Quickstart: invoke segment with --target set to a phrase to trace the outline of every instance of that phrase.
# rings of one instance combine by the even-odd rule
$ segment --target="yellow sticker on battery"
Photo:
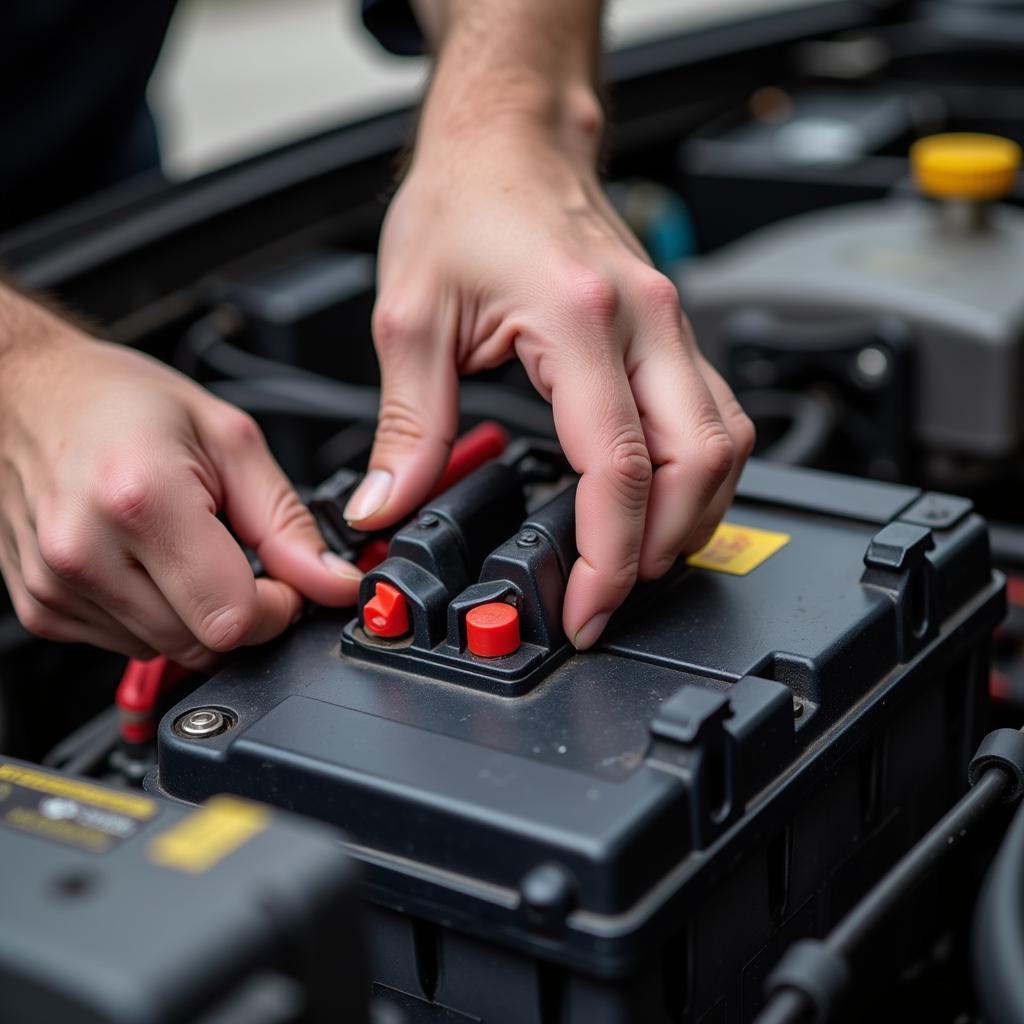
[[[723,522],[719,526],[709,542],[701,549],[687,558],[687,564],[696,567],[739,576],[747,575],[787,544],[791,539],[790,535],[731,523]]]
[[[204,873],[266,829],[270,822],[270,812],[263,806],[229,796],[213,797],[198,810],[151,840],[148,849],[149,860],[158,865],[192,874]]]
[[[150,819],[157,811],[157,804],[147,797],[128,792],[123,792],[67,777],[9,762],[0,763],[0,785],[10,785],[20,787],[50,796],[76,801],[91,807],[129,816],[142,821]]]

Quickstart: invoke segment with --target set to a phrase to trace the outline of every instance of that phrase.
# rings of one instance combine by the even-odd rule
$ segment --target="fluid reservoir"
[[[832,208],[777,223],[687,265],[679,279],[684,304],[705,354],[726,370],[736,343],[738,318],[761,313],[781,348],[791,335],[804,352],[814,351],[816,331],[824,338],[847,324],[900,323],[910,346],[908,403],[914,444],[931,455],[1001,460],[1024,450],[1024,287],[1024,212],[1009,203],[1022,157],[1017,143],[990,135],[959,133],[925,137],[910,147],[910,174],[916,194]],[[759,368],[771,376],[771,356]],[[851,374],[859,371],[851,355]]]

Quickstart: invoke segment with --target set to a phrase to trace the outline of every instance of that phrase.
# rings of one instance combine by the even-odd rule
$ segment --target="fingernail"
[[[369,471],[346,505],[343,515],[348,523],[357,523],[369,517],[381,509],[387,501],[393,485],[392,475],[384,470],[375,469]]]
[[[360,581],[364,574],[356,567],[331,551],[325,551],[321,556],[321,560],[328,570],[339,577],[347,580]]]
[[[599,638],[610,618],[612,613],[599,613],[593,617],[578,630],[572,640],[573,645],[579,650],[586,650],[593,646]]]

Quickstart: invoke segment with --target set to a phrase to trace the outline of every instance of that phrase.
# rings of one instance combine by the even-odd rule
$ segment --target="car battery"
[[[47,770],[25,762],[0,758],[0,1020],[7,1024],[303,1024],[367,1021],[368,1009],[355,866],[341,851],[335,831],[233,796],[217,796],[197,808]]]
[[[710,544],[659,581],[635,589],[594,650],[576,654],[561,632],[561,603],[574,549],[574,484],[562,490],[536,468],[536,457],[518,452],[486,465],[436,499],[393,536],[388,557],[364,577],[357,614],[320,611],[273,647],[235,660],[168,713],[160,726],[158,764],[146,785],[190,802],[223,791],[254,797],[342,826],[365,869],[373,990],[417,1021],[560,1024],[750,1020],[762,1002],[762,980],[788,943],[824,933],[957,797],[984,722],[990,633],[1003,611],[1002,580],[990,567],[986,525],[961,498],[755,461],[746,468],[733,506]],[[190,736],[181,724],[201,710],[222,715],[223,729],[205,737]]]

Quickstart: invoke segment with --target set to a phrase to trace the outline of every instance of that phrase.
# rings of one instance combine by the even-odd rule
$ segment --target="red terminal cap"
[[[364,625],[367,631],[376,636],[387,638],[401,637],[410,631],[410,625],[407,599],[401,591],[387,582],[377,581],[375,585],[375,595],[365,603],[363,610]]]
[[[494,602],[475,606],[466,613],[466,628],[467,646],[472,654],[488,658],[506,656],[517,650],[520,644],[519,613],[514,606],[501,602]]]

